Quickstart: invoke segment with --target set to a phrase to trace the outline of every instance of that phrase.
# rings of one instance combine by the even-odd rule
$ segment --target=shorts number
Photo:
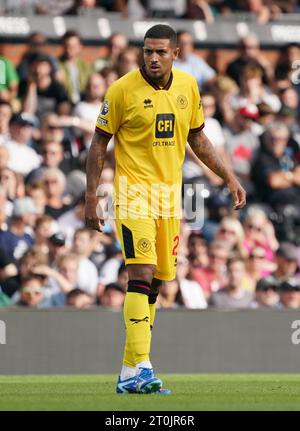
[[[179,236],[177,236],[179,235],[175,236],[173,240],[174,244],[173,251],[172,249],[172,254],[173,256],[177,256],[178,253],[177,250],[179,243]]]

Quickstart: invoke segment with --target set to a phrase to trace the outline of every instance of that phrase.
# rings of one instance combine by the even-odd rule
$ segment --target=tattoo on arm
[[[203,131],[197,133],[189,134],[188,141],[193,151],[198,158],[200,160],[210,169],[216,174],[220,177],[226,182],[232,177],[232,173],[225,165],[215,150],[212,144]]]
[[[87,179],[87,185],[86,194],[90,196],[96,196],[96,191],[99,184],[100,178],[102,171],[104,163],[106,153],[107,145],[110,139],[110,138],[103,135],[95,131],[88,154],[87,159],[86,169]]]

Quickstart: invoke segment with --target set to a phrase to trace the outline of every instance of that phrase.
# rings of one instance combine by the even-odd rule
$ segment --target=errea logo
[[[144,108],[153,108],[153,104],[151,99],[145,99],[144,102]]]

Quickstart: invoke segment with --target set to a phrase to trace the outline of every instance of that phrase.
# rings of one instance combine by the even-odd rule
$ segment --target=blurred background
[[[160,309],[300,309],[299,263],[300,259],[300,132],[299,124],[300,58],[299,1],[237,0],[127,0],[1,0],[0,8],[0,307],[46,309],[54,307],[122,309],[128,279],[114,225],[108,221],[102,234],[84,228],[85,162],[101,104],[108,88],[117,78],[142,65],[141,47],[145,31],[157,22],[168,23],[178,31],[179,58],[173,66],[193,74],[198,82],[205,114],[205,132],[225,162],[233,169],[248,193],[248,204],[245,210],[233,212],[228,190],[221,180],[199,162],[188,147],[183,170],[184,184],[204,184],[205,218],[203,226],[189,220],[182,219],[176,281],[164,282],[158,300]],[[114,172],[113,139],[110,143],[101,181],[112,187]]]

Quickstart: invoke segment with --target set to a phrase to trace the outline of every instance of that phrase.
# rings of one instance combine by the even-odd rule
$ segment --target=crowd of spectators
[[[126,35],[120,33],[112,35],[108,42],[108,55],[104,58],[95,58],[93,64],[87,63],[82,56],[84,48],[77,31],[67,31],[62,40],[62,51],[59,57],[52,56],[45,48],[47,41],[42,33],[34,33],[29,37],[27,50],[15,66],[6,56],[0,58],[7,77],[0,84],[0,306],[18,306],[39,308],[71,306],[79,308],[98,306],[119,310],[122,306],[128,279],[113,221],[106,221],[103,234],[84,227],[85,163],[97,116],[107,88],[119,77],[141,65],[140,49],[129,45]],[[183,183],[204,184],[206,189],[204,225],[184,219],[181,223],[181,239],[178,251],[176,280],[163,282],[158,299],[158,308],[173,308],[203,309],[210,307],[221,309],[260,308],[300,308],[299,258],[300,232],[300,143],[299,110],[300,85],[292,81],[293,61],[300,58],[300,46],[293,43],[283,47],[276,64],[271,64],[261,49],[257,37],[250,34],[240,41],[236,58],[227,65],[226,73],[222,74],[194,52],[192,34],[183,30],[178,37],[180,55],[173,66],[195,75],[201,92],[206,125],[204,130],[220,155],[240,179],[248,193],[248,205],[245,211],[233,211],[226,185],[199,161],[188,146],[183,169]],[[109,144],[101,182],[112,188],[114,173],[113,139]]]
[[[54,16],[63,15],[69,15],[90,16],[96,13],[111,12],[119,13],[124,17],[139,19],[150,17],[165,18],[178,18],[202,20],[211,23],[221,17],[229,18],[242,15],[244,19],[248,19],[262,24],[280,19],[283,14],[299,12],[299,0],[0,0],[0,11],[4,13],[32,13],[42,15],[50,15]]]

